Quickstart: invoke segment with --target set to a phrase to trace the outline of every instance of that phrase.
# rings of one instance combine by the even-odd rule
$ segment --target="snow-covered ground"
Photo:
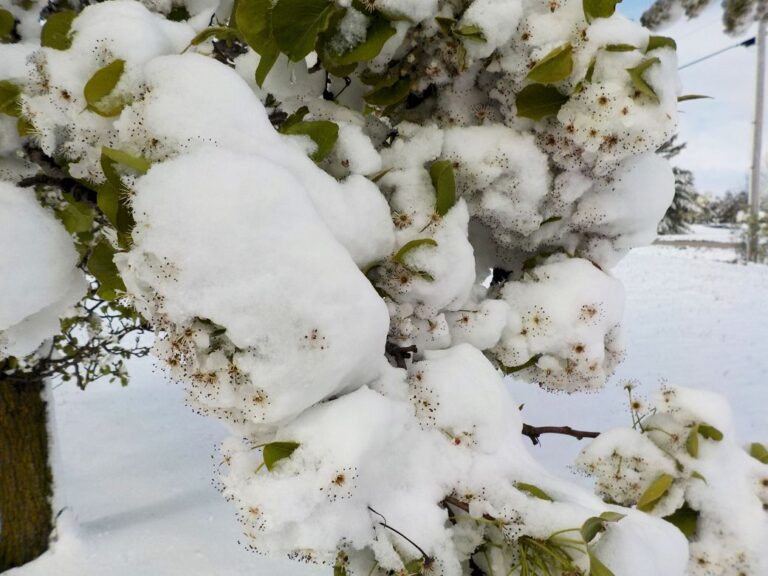
[[[226,435],[223,427],[213,420],[196,416],[184,405],[181,387],[166,381],[148,362],[133,365],[132,382],[126,389],[97,383],[84,393],[67,384],[54,390],[58,438],[58,498],[66,510],[62,515],[62,535],[52,551],[26,567],[8,572],[9,576],[235,576],[331,574],[326,570],[257,557],[238,546],[239,528],[231,508],[211,485],[214,445]],[[768,441],[768,267],[732,264],[733,252],[659,246],[635,250],[615,271],[627,288],[626,331],[628,356],[603,393],[575,396],[554,396],[523,383],[510,383],[518,403],[524,403],[524,420],[535,425],[555,424],[598,430],[630,423],[622,384],[631,378],[649,393],[662,382],[719,391],[732,403],[743,441]],[[567,437],[545,436],[536,453],[552,468],[565,473],[582,443]]]
[[[715,244],[729,244],[739,242],[742,232],[741,227],[731,225],[713,226],[698,224],[690,225],[690,232],[683,234],[671,234],[659,236],[658,241],[663,243],[670,242],[697,243],[695,242],[709,242]]]

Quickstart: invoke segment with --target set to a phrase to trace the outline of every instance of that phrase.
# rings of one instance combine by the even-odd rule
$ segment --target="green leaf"
[[[617,522],[627,515],[616,512],[611,511],[607,511],[600,514],[600,518],[606,521],[611,522]]]
[[[367,62],[374,59],[380,53],[388,39],[396,33],[396,29],[383,17],[376,12],[371,18],[371,23],[368,27],[365,40],[350,50],[340,54],[331,49],[326,47],[321,54],[321,59],[324,65],[328,64],[335,68],[347,66],[361,62]]]
[[[11,36],[15,25],[15,18],[10,11],[0,8],[0,41],[7,41],[11,40]]]
[[[525,260],[522,267],[524,271],[530,270],[538,266],[545,260],[551,256],[558,253],[566,254],[570,257],[573,257],[562,249],[554,249],[552,250],[546,250],[540,253],[534,254]]]
[[[693,509],[685,502],[682,507],[677,510],[672,514],[665,517],[663,519],[677,527],[688,539],[693,538],[696,532],[699,516],[699,512]]]
[[[652,87],[643,79],[643,75],[650,66],[661,61],[655,57],[654,58],[646,59],[638,65],[632,68],[628,68],[627,71],[636,89],[640,92],[648,96],[656,102],[659,101],[658,97]]]
[[[420,557],[405,563],[404,566],[405,570],[408,575],[421,575],[423,572],[425,560],[423,557]]]
[[[72,10],[65,10],[49,15],[41,31],[41,46],[48,47],[59,50],[66,50],[70,48],[72,41],[70,34],[71,26],[73,21],[78,14]]]
[[[101,240],[93,249],[87,263],[87,267],[90,273],[96,278],[100,285],[97,291],[98,295],[107,300],[112,300],[118,297],[119,293],[125,291],[125,286],[113,261],[115,250],[107,240]]]
[[[140,156],[136,156],[120,150],[106,147],[102,147],[102,155],[103,155],[117,163],[127,166],[143,175],[148,171],[151,166],[150,161]]]
[[[596,18],[608,18],[614,14],[617,5],[621,0],[583,0],[583,11],[588,22],[590,22]]]
[[[466,48],[463,43],[459,43],[457,47],[457,59],[459,66],[459,71],[464,72],[467,68],[467,53]]]
[[[18,135],[21,137],[32,135],[34,132],[34,127],[29,120],[22,116],[19,116],[17,120],[17,124],[16,126]]]
[[[439,244],[434,240],[430,238],[425,238],[419,239],[412,240],[403,245],[392,258],[393,261],[402,265],[404,261],[405,256],[413,250],[422,246],[431,246],[435,247]]]
[[[13,117],[20,117],[20,112],[19,97],[21,93],[20,87],[7,80],[0,80],[0,113],[6,114]]]
[[[588,551],[588,555],[590,560],[589,576],[615,576],[614,573],[603,564],[592,551]]]
[[[448,17],[437,16],[435,19],[442,32],[447,35],[451,35],[453,27],[455,26],[457,22],[456,19]]]
[[[606,45],[603,49],[609,52],[627,52],[632,51],[638,48],[630,44],[625,44],[621,43],[619,44],[614,44]]]
[[[97,193],[97,205],[107,218],[112,225],[116,228],[118,227],[118,215],[120,204],[120,186],[116,186],[107,180],[99,189]]]
[[[260,59],[255,74],[255,79],[259,88],[261,88],[267,76],[273,67],[279,56],[279,51],[276,49],[272,51],[260,54]]]
[[[520,482],[518,482],[514,485],[517,489],[525,492],[537,498],[548,501],[553,501],[553,499],[545,492],[536,486],[531,484]]]
[[[247,44],[262,56],[267,53],[279,52],[278,48],[272,33],[272,0],[238,0],[234,11],[236,26]]]
[[[290,135],[302,135],[310,137],[316,145],[316,149],[311,157],[316,162],[322,161],[331,151],[335,145],[338,138],[339,128],[337,124],[329,121],[321,120],[323,121],[300,121],[281,129],[282,133]]]
[[[454,27],[452,31],[454,35],[463,38],[481,42],[485,42],[487,41],[482,29],[476,25],[464,25],[466,26]]]
[[[579,94],[583,89],[585,84],[591,82],[592,80],[596,64],[596,57],[593,56],[588,66],[584,77],[575,87],[572,94]]]
[[[309,114],[309,109],[305,106],[300,107],[294,113],[289,116],[285,120],[280,128],[280,133],[284,130],[288,130],[292,126],[302,121],[307,114]]]
[[[650,512],[666,493],[672,484],[674,479],[670,474],[662,474],[656,479],[650,485],[640,497],[637,503],[637,509],[646,512]]]
[[[382,73],[375,73],[368,69],[363,69],[359,75],[359,78],[362,83],[375,88],[379,88],[385,86],[392,86],[401,78],[399,70],[400,69],[394,68]]]
[[[698,430],[702,437],[706,439],[710,439],[718,442],[723,439],[723,434],[720,430],[713,426],[706,424],[699,424]]]
[[[691,429],[686,445],[688,453],[695,458],[698,457],[699,451],[699,444],[698,437],[700,434],[703,438],[713,440],[718,442],[722,440],[723,436],[722,432],[713,426],[702,423],[696,423]]]
[[[117,85],[124,71],[125,61],[121,59],[118,59],[96,71],[86,84],[84,88],[84,96],[87,103],[87,109],[102,116],[109,117],[118,115],[122,110],[124,106],[124,102],[120,101],[118,102],[104,103],[103,100],[110,96],[114,89]]]
[[[370,177],[370,180],[374,183],[378,183],[384,176],[390,172],[393,168],[389,168],[385,169],[374,175]]]
[[[524,363],[523,364],[511,367],[508,367],[500,363],[500,368],[504,374],[512,374],[523,370],[536,365],[536,364],[543,354],[536,354]]]
[[[694,478],[702,480],[706,485],[707,483],[706,478],[699,472],[694,470],[691,474],[691,477]]]
[[[337,563],[334,565],[333,572],[333,576],[348,576],[348,573],[345,566],[343,564]]]
[[[117,162],[108,156],[102,148],[100,163],[107,180],[98,187],[97,196],[97,205],[117,231],[121,246],[127,246],[130,242],[130,232],[135,222],[127,198],[127,191],[123,185],[119,174],[115,166]]]
[[[683,95],[678,97],[678,102],[689,101],[687,100],[708,99],[713,99],[711,98],[713,97],[704,95],[691,94],[689,95]]]
[[[585,543],[591,542],[597,535],[599,533],[605,530],[605,524],[608,522],[617,522],[625,516],[619,513],[609,511],[601,514],[600,516],[588,518],[582,525],[580,529],[580,532]]]
[[[556,222],[562,220],[562,216],[553,216],[546,219],[541,223],[540,227],[544,226],[546,224]]]
[[[593,57],[591,60],[586,72],[584,80],[587,82],[591,82],[593,77],[594,72],[596,63],[596,57]]]
[[[691,429],[687,439],[686,446],[687,451],[689,455],[695,458],[698,458],[699,450],[698,436],[699,430],[699,424],[695,424]]]
[[[286,118],[280,129],[280,132],[287,130],[292,126],[302,121],[306,116],[309,112],[308,106],[301,106],[292,114]]]
[[[272,29],[275,40],[280,49],[284,53],[293,61],[301,60],[314,50],[318,35],[328,27],[330,19],[334,12],[340,9],[336,4],[327,0],[278,0],[272,11]]]
[[[573,69],[573,64],[572,45],[568,43],[553,50],[542,59],[531,69],[527,75],[527,79],[542,84],[553,84],[569,77]]]
[[[89,204],[77,201],[69,194],[63,194],[67,202],[64,208],[56,213],[56,215],[70,234],[75,234],[91,231],[94,216],[93,209]]]
[[[432,184],[436,192],[436,205],[435,210],[440,216],[445,216],[454,205],[456,200],[456,185],[452,162],[448,160],[440,160],[432,163],[429,170]]]
[[[233,39],[239,39],[241,36],[238,30],[228,27],[218,26],[220,27],[210,27],[203,30],[196,35],[190,42],[189,46],[195,46],[199,45],[213,37],[220,39],[232,40]]]
[[[535,120],[540,120],[546,117],[556,115],[561,107],[568,101],[568,96],[561,93],[555,88],[550,86],[544,86],[540,84],[532,84],[522,89],[518,94],[516,98],[517,112],[518,116]]]
[[[272,471],[277,463],[285,458],[289,458],[300,445],[299,443],[287,441],[289,442],[273,442],[265,445],[263,449],[263,456],[264,462],[268,470]]]
[[[675,50],[677,49],[676,41],[672,38],[663,36],[653,36],[653,35],[649,37],[648,44],[646,50],[646,52],[660,48],[667,47],[671,48]]]
[[[176,22],[180,22],[188,20],[191,16],[186,6],[182,5],[177,5],[172,8],[168,14],[167,19]]]
[[[768,449],[762,443],[755,442],[750,444],[749,455],[764,464],[768,464]]]
[[[580,532],[585,543],[589,543],[595,538],[598,533],[604,531],[604,521],[598,517],[590,517],[581,525]]]
[[[370,105],[379,107],[395,105],[405,100],[410,92],[411,82],[408,77],[404,77],[389,85],[378,87],[373,90],[364,96],[364,100]]]

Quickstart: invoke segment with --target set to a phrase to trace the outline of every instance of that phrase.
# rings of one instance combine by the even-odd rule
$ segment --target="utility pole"
[[[756,38],[757,52],[757,68],[755,109],[753,143],[753,151],[750,188],[749,192],[750,206],[749,223],[747,247],[747,261],[756,262],[758,253],[758,226],[760,195],[760,182],[762,146],[764,99],[766,46],[766,18],[761,18],[758,25],[758,30]]]

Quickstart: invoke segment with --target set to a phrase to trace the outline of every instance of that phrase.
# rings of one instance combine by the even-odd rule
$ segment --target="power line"
[[[749,47],[755,45],[756,41],[756,37],[753,36],[741,42],[722,49],[700,58],[690,62],[684,65],[679,67],[678,70],[681,70],[688,67],[713,57],[732,49],[739,47]]]

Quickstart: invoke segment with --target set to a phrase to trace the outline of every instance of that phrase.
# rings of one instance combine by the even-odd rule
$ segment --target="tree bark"
[[[49,453],[46,403],[43,397],[44,385],[42,378],[32,375],[20,382],[16,377],[11,381],[0,376],[0,572],[22,565],[34,559],[47,550],[52,529],[52,474],[49,462]]]

